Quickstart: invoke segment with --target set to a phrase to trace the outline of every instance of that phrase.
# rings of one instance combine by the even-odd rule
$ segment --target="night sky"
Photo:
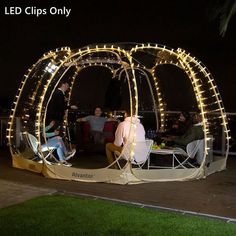
[[[208,68],[215,78],[224,102],[227,111],[232,111],[236,112],[235,92],[236,76],[236,62],[235,57],[236,53],[236,16],[234,16],[230,22],[226,35],[222,38],[219,34],[218,21],[209,21],[210,8],[206,0],[188,1],[181,1],[177,0],[169,1],[144,1],[136,3],[132,3],[132,1],[82,1],[66,0],[58,1],[30,0],[26,1],[20,0],[10,0],[6,1],[1,1],[0,16],[0,26],[1,31],[0,42],[1,47],[0,66],[1,71],[0,102],[0,106],[4,108],[9,108],[22,78],[27,69],[42,56],[42,54],[57,47],[68,46],[72,48],[77,48],[94,43],[129,42],[149,42],[161,44],[174,48],[180,47],[185,49],[202,61]],[[69,17],[62,16],[42,15],[38,17],[34,15],[30,16],[22,15],[4,15],[4,6],[34,6],[38,8],[48,8],[54,6],[72,8],[71,13]]]

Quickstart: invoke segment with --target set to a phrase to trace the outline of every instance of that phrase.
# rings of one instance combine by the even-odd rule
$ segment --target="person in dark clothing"
[[[176,134],[174,135],[179,136],[183,135],[190,129],[188,128],[192,127],[192,119],[189,112],[184,111],[183,110],[180,114],[179,118],[176,124]]]
[[[62,124],[66,110],[70,108],[71,109],[78,109],[77,106],[73,105],[68,105],[68,100],[66,97],[66,92],[69,88],[69,83],[67,82],[62,82],[59,87],[54,93],[50,102],[48,108],[47,118],[50,120],[53,120],[57,122]]]
[[[170,129],[162,133],[162,136],[180,136],[186,133],[188,129],[192,126],[192,120],[189,112],[182,111],[179,116],[178,120],[176,120]]]
[[[200,140],[204,138],[204,133],[203,129],[202,118],[200,114],[198,113],[194,115],[193,120],[193,124],[183,135],[176,137],[172,137],[164,138],[165,141],[167,141],[167,145],[169,146],[173,146],[182,148],[182,149],[186,150],[186,148],[187,144],[191,142],[196,140]]]

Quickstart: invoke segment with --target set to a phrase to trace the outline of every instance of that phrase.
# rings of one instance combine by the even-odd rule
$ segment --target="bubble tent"
[[[56,49],[44,54],[25,74],[13,103],[8,123],[7,136],[12,157],[13,166],[19,168],[41,173],[45,176],[51,178],[91,182],[102,182],[124,184],[128,184],[161,181],[182,181],[203,178],[215,172],[225,170],[229,147],[229,130],[227,126],[227,120],[222,100],[215,82],[211,74],[204,64],[181,48],[175,49],[156,44],[117,43],[102,45],[91,45],[75,50],[65,47]],[[131,137],[133,141],[129,149],[129,159],[121,169],[113,169],[112,164],[100,169],[89,169],[70,167],[49,163],[45,158],[45,154],[40,149],[41,145],[47,142],[44,131],[48,105],[57,86],[65,78],[70,78],[71,86],[69,90],[69,101],[75,88],[73,86],[80,73],[84,68],[93,67],[105,67],[111,71],[113,78],[126,79],[129,93],[129,100],[131,115],[131,119],[138,116],[139,108],[139,89],[136,78],[137,74],[147,81],[154,109],[157,130],[165,127],[165,116],[166,112],[161,89],[159,85],[159,79],[156,75],[159,66],[166,64],[174,65],[183,71],[191,82],[196,101],[202,117],[204,133],[204,156],[200,167],[192,168],[173,168],[157,169],[137,168],[131,165],[131,161],[134,157],[135,136]],[[225,139],[223,155],[215,159],[210,165],[206,165],[206,160],[211,148],[209,143],[214,141],[211,132],[217,123],[220,123]],[[44,162],[38,162],[33,159],[34,154],[29,146],[25,137],[26,131],[37,137],[38,153]],[[68,135],[65,131],[68,121],[65,115],[64,136]],[[118,160],[127,148],[126,143]],[[134,130],[137,126],[131,125]]]

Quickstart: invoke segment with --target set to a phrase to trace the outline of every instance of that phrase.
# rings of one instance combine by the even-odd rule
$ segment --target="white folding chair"
[[[181,167],[186,168],[184,165],[187,164],[191,166],[191,167],[195,167],[189,161],[190,159],[194,159],[196,155],[200,155],[199,156],[196,160],[200,162],[200,158],[201,158],[201,162],[203,161],[204,149],[204,139],[200,139],[202,140],[195,140],[187,144],[186,151],[186,152],[182,149],[181,148],[177,148],[178,152],[179,151],[178,155],[179,154],[186,158],[185,160],[181,162],[177,157],[176,159],[179,164],[179,165],[174,168],[177,168],[181,166]],[[200,164],[202,163],[197,163]]]
[[[198,164],[199,164],[200,166],[203,161],[205,149],[205,141],[203,138],[202,140],[198,140],[200,141],[199,143],[199,147],[195,156],[196,159]]]
[[[54,147],[45,145],[44,147],[41,147],[41,152],[49,152],[45,155],[47,156],[42,157],[42,156],[39,149],[39,144],[37,138],[33,135],[27,132],[26,133],[26,138],[30,147],[37,157],[35,158],[40,157],[41,159],[45,158],[45,161],[50,155],[51,157],[52,152],[57,148]],[[54,159],[57,161],[55,157]],[[36,158],[32,159],[33,160]]]
[[[146,141],[142,141],[134,143],[133,149],[134,155],[132,159],[131,160],[131,164],[136,165],[140,168],[143,166],[149,157],[150,152],[153,144],[153,140],[144,140]],[[115,157],[118,165],[121,170],[121,167],[119,161],[121,159],[125,159],[127,162],[130,158],[130,152],[132,143],[128,142],[124,147],[124,148],[121,153],[117,151],[115,151]]]

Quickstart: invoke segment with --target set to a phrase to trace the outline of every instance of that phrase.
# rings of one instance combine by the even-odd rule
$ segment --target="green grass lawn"
[[[236,235],[236,225],[219,221],[170,213],[147,209],[143,209],[132,206],[113,203],[100,200],[84,199],[72,197],[56,195],[54,196],[47,196],[36,198],[21,204],[1,209],[0,210],[0,235],[82,235],[143,235],[159,235],[163,236],[168,235],[188,235],[192,236],[197,235],[217,235],[221,236],[226,235]]]

